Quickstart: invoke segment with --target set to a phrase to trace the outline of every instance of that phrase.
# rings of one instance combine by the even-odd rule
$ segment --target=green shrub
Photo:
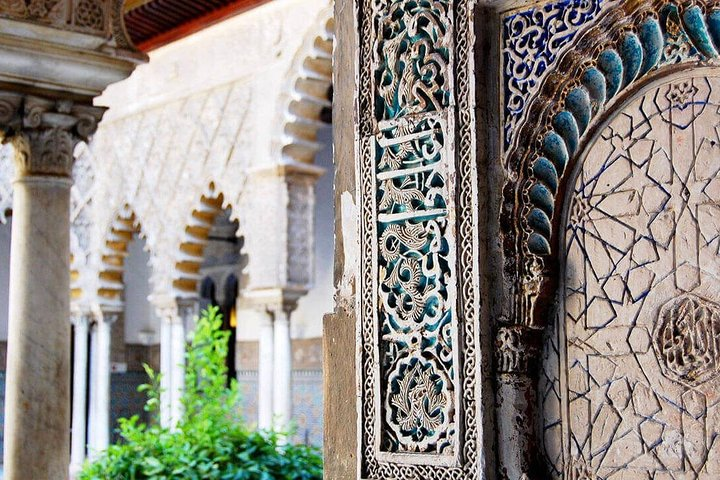
[[[160,376],[145,365],[151,383],[140,387],[148,396],[145,408],[153,420],[149,425],[143,424],[137,416],[119,421],[120,443],[113,445],[93,463],[87,463],[78,480],[162,480],[166,479],[229,480],[322,480],[322,460],[317,449],[301,445],[286,445],[287,435],[283,433],[250,430],[241,419],[238,385],[235,380],[226,388],[227,369],[225,363],[229,333],[221,330],[222,321],[217,308],[211,308],[201,314],[191,345],[186,355],[186,389],[183,397],[184,413],[175,430],[160,427],[158,419],[160,390]]]

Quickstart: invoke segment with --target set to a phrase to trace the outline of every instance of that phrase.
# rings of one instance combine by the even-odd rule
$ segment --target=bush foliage
[[[183,416],[174,430],[161,427],[158,420],[160,391],[160,376],[145,366],[151,382],[140,387],[148,396],[145,408],[153,420],[149,425],[142,423],[137,415],[119,422],[120,443],[112,446],[93,463],[88,463],[79,476],[79,480],[173,480],[177,479],[212,480],[322,480],[322,459],[317,449],[301,445],[286,444],[287,435],[283,433],[252,430],[245,425],[240,415],[240,397],[237,382],[233,380],[230,387],[225,386],[227,370],[225,362],[229,332],[221,331],[222,320],[217,308],[212,307],[201,314],[191,345],[186,354],[186,387],[182,402],[184,406]]]

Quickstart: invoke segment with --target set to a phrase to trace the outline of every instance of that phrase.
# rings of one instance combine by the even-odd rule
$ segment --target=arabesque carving
[[[360,199],[362,207],[362,270],[360,310],[363,341],[361,360],[362,401],[360,447],[362,478],[387,479],[402,477],[469,479],[476,475],[477,435],[475,420],[475,323],[476,298],[472,281],[473,250],[472,167],[471,95],[466,62],[455,72],[453,61],[469,59],[468,4],[442,0],[433,2],[363,3],[361,29],[369,33],[361,45],[361,136]],[[460,303],[466,315],[462,322],[457,316]],[[466,147],[456,157],[455,142]],[[465,167],[456,174],[456,160]],[[455,97],[460,109],[455,117]]]
[[[97,35],[106,35],[109,30],[109,13],[115,4],[122,4],[122,1],[110,0],[0,0],[0,16],[17,20],[30,21],[62,29],[73,29]]]
[[[527,144],[515,146],[508,154],[508,163],[513,181],[506,186],[505,195],[507,218],[504,223],[514,230],[505,232],[505,250],[518,253],[508,260],[508,270],[517,272],[515,289],[516,303],[511,321],[533,325],[538,322],[533,311],[536,299],[543,286],[542,273],[547,266],[545,258],[556,254],[553,246],[557,240],[554,225],[559,202],[558,193],[564,191],[565,172],[572,167],[583,142],[597,120],[631,86],[661,67],[686,62],[713,62],[719,55],[717,50],[720,45],[720,7],[712,2],[682,2],[657,0],[645,2],[629,2],[601,15],[596,25],[578,36],[571,51],[556,62],[556,69],[565,73],[547,76],[527,115],[538,120],[521,126],[519,138],[532,139]]]

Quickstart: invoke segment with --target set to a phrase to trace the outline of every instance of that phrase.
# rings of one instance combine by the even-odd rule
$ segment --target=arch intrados
[[[233,209],[232,205],[228,202],[222,192],[216,191],[215,183],[211,182],[206,190],[200,197],[200,201],[192,211],[189,218],[184,227],[184,232],[177,249],[172,281],[172,285],[177,297],[194,298],[198,296],[199,288],[203,278],[200,273],[200,268],[205,256],[205,252],[209,239],[210,232],[217,217],[224,210]],[[232,214],[231,217],[232,221],[237,221]]]
[[[321,128],[331,123],[332,95],[332,52],[334,40],[334,21],[330,8],[321,13],[315,26],[310,30],[311,34],[303,43],[292,62],[278,116],[278,123],[281,127],[278,137],[280,160],[310,164],[314,162],[317,153],[321,147],[317,141],[317,135]]]
[[[99,284],[97,294],[102,299],[114,303],[119,303],[123,302],[124,284],[125,260],[128,254],[128,248],[135,235],[142,239],[147,240],[136,215],[127,203],[114,217],[108,232],[104,238],[104,244],[101,253],[101,268],[98,274]]]

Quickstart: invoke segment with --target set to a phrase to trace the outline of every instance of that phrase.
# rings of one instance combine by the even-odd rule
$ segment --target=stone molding
[[[74,161],[74,148],[81,141],[87,141],[96,130],[105,109],[97,107],[75,103],[69,100],[55,100],[34,96],[0,91],[0,127],[6,142],[11,143],[14,148],[15,171],[17,178],[40,175],[44,176],[71,177]]]

